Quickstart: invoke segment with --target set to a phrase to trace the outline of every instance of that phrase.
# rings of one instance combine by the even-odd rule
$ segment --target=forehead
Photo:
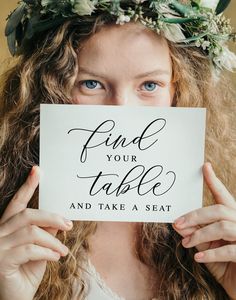
[[[165,39],[161,37],[156,33],[145,27],[141,24],[133,23],[128,23],[123,25],[106,25],[103,27],[86,41],[82,46],[79,53],[79,65],[83,66],[87,66],[98,69],[102,69],[105,71],[113,67],[117,69],[125,70],[129,70],[131,69],[138,72],[147,69],[161,68],[170,71],[172,67],[171,64],[170,53],[168,45]]]

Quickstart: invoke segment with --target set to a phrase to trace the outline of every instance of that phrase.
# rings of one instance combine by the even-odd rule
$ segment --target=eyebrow
[[[140,74],[135,77],[135,78],[139,79],[138,78],[151,76],[156,75],[171,75],[170,71],[161,69],[155,69],[157,70],[150,71]]]
[[[151,76],[156,75],[171,75],[170,71],[162,69],[155,69],[157,70],[150,71],[140,74],[136,76],[135,75],[135,79],[139,79],[139,78]],[[96,73],[93,71],[87,69],[83,67],[81,67],[80,66],[78,74],[83,73],[91,76],[98,77],[105,79],[106,79],[106,76],[104,74],[100,74]]]

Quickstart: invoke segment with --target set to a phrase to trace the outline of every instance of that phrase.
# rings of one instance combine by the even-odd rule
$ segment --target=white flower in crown
[[[196,47],[202,47],[203,50],[207,50],[211,45],[210,41],[204,40],[205,39],[200,39],[196,41],[195,44]],[[214,54],[216,54],[215,51]]]
[[[221,68],[224,68],[232,72],[233,71],[236,69],[236,55],[228,49],[228,47],[224,46],[219,56],[214,59],[215,63]]]
[[[213,10],[215,10],[219,2],[219,0],[200,0],[199,3],[199,4],[201,7],[205,7],[209,8]]]
[[[72,11],[75,13],[76,13],[81,16],[86,15],[91,15],[92,13],[95,9],[94,3],[92,1],[88,0],[76,0],[75,3],[74,7]]]
[[[204,41],[202,45],[203,50],[206,50],[209,46],[210,48],[211,43],[208,41]]]
[[[116,24],[123,25],[127,22],[131,22],[129,21],[131,20],[129,16],[126,15],[126,16],[122,14],[123,15],[120,15],[117,19]]]

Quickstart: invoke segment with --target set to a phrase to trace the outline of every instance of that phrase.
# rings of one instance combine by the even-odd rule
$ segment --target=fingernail
[[[59,253],[55,252],[54,251],[54,256],[56,260],[59,260],[61,256]]]
[[[69,228],[73,226],[73,222],[71,220],[65,219],[64,220],[64,221],[67,227],[69,227]]]
[[[213,168],[211,163],[209,161],[207,164],[209,169],[212,171],[213,171]]]
[[[204,253],[202,252],[197,253],[195,254],[195,258],[196,260],[200,260],[204,257]]]
[[[181,218],[176,219],[174,223],[176,226],[180,226],[181,225],[185,222],[185,218],[183,217],[179,217]]]
[[[67,255],[69,251],[68,247],[66,247],[66,246],[62,244],[63,255]]]

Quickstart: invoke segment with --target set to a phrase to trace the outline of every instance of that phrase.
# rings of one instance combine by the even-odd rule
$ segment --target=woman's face
[[[105,27],[86,41],[83,45],[79,53],[79,71],[75,86],[72,92],[73,102],[81,104],[131,105],[142,105],[171,106],[174,93],[174,87],[171,81],[172,77],[172,64],[168,46],[166,41],[155,33],[140,24],[129,23],[124,25],[114,25]]]

